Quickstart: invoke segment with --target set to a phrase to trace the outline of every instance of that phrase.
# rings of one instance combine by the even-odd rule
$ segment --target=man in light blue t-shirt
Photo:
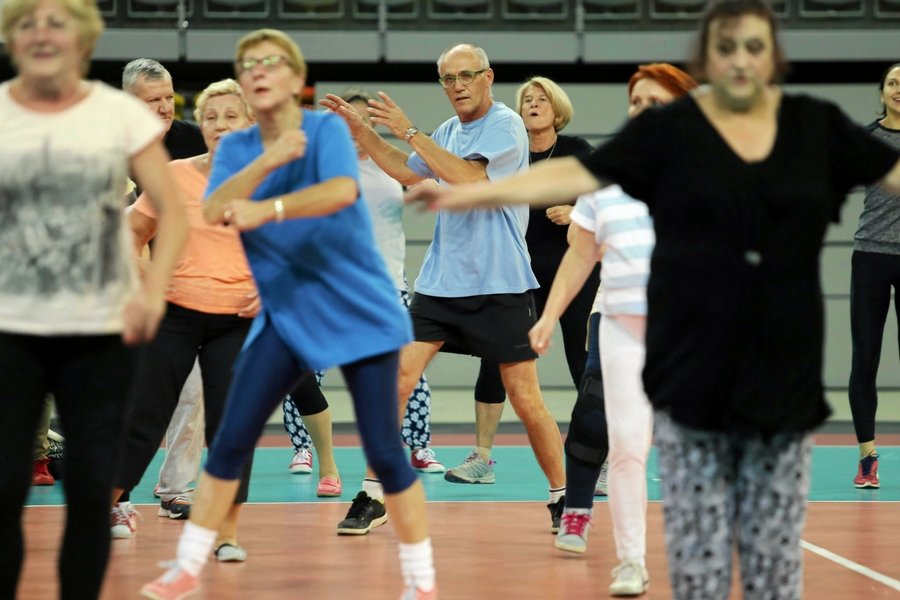
[[[550,484],[550,507],[555,532],[562,511],[565,480],[560,433],[555,421],[544,404],[537,378],[536,360],[527,335],[536,318],[531,292],[538,284],[532,272],[524,238],[528,217],[527,206],[438,213],[434,235],[415,285],[415,295],[410,308],[416,341],[402,349],[399,398],[406,398],[429,362],[440,351],[474,355],[499,364],[508,397],[528,432],[535,455]],[[421,132],[386,94],[380,93],[380,101],[370,101],[371,121],[385,126],[413,149],[409,154],[385,141],[338,97],[329,95],[321,103],[344,117],[358,143],[384,171],[406,186],[431,179],[444,186],[505,177],[528,167],[528,137],[518,113],[493,99],[490,90],[495,77],[483,48],[462,43],[445,50],[437,61],[439,80],[456,114],[438,127],[430,137]],[[495,482],[488,448],[476,448],[463,467],[483,483]]]

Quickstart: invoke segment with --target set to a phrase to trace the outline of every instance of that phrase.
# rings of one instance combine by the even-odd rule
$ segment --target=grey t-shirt
[[[876,184],[867,187],[864,203],[864,207],[859,219],[859,225],[854,237],[856,251],[900,255],[900,195]],[[872,134],[894,148],[900,151],[900,130],[890,129],[875,121],[867,127]]]

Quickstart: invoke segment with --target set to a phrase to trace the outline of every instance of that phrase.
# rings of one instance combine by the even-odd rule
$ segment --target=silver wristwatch
[[[412,125],[405,130],[405,140],[408,144],[414,136],[419,133],[419,129],[416,126]]]

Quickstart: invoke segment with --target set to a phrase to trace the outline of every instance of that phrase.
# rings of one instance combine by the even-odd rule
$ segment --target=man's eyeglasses
[[[283,63],[289,64],[289,58],[279,55],[272,55],[259,59],[247,59],[236,62],[236,68],[239,75],[250,71],[261,63],[267,71],[273,70],[279,65]]]
[[[464,87],[472,84],[476,76],[487,71],[489,69],[482,69],[477,71],[462,71],[457,75],[444,75],[438,80],[442,87],[446,88],[450,88],[455,86],[457,79]]]

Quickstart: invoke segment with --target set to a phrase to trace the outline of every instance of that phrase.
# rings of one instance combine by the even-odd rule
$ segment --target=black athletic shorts
[[[431,296],[419,293],[414,295],[409,311],[412,318],[415,340],[425,342],[444,342],[441,351],[477,356],[497,363],[513,363],[537,358],[537,354],[530,347],[528,332],[536,321],[536,312],[532,292],[515,294],[498,294],[448,298]]]

